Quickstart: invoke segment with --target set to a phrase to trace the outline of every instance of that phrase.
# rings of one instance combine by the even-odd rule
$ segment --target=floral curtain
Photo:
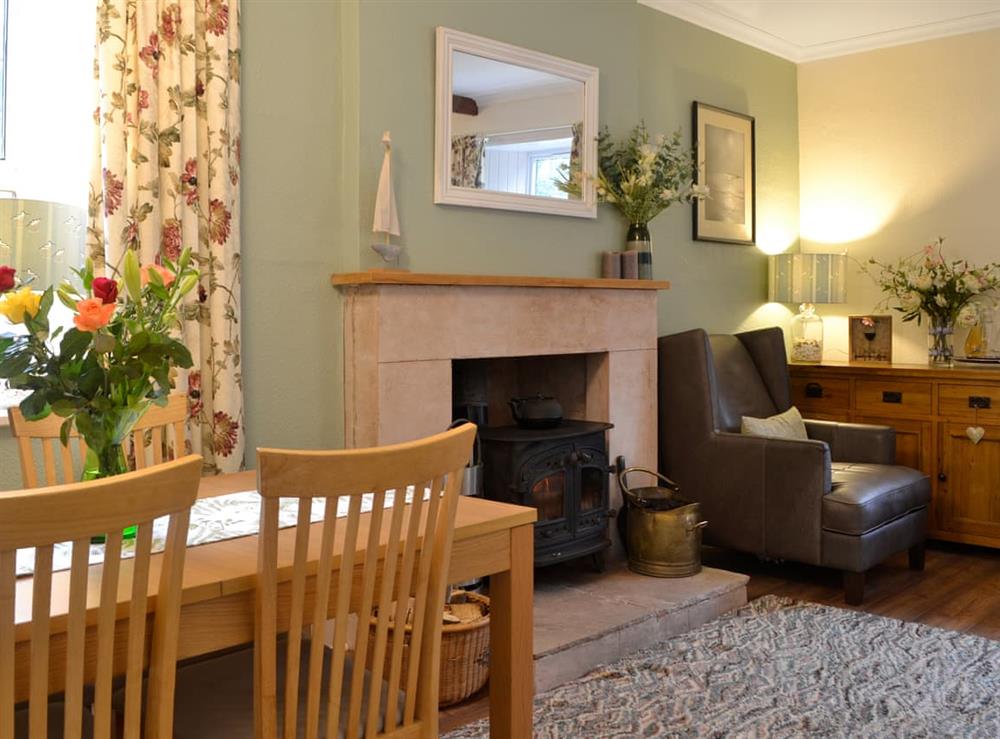
[[[577,122],[572,125],[572,133],[570,159],[570,172],[579,171],[582,166],[582,147],[581,149],[582,138],[583,122]]]
[[[482,175],[485,140],[482,136],[472,135],[462,135],[452,137],[451,181],[453,186],[479,189],[483,188]]]
[[[191,450],[204,455],[207,472],[229,472],[243,466],[244,422],[240,357],[240,96],[239,0],[99,0],[97,9],[95,155],[90,187],[88,249],[96,264],[115,269],[127,249],[137,250],[143,263],[175,258],[189,245],[197,256],[202,276],[197,295],[192,295],[184,311],[183,339],[194,357],[195,367],[177,380],[177,388],[189,396]]]

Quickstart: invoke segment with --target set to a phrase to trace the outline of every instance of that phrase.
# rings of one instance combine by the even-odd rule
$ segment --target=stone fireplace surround
[[[630,465],[657,468],[656,355],[657,325],[657,291],[668,288],[670,283],[655,281],[425,274],[374,269],[367,272],[333,275],[332,282],[344,293],[345,439],[349,448],[407,441],[444,430],[452,420],[452,364],[454,360],[531,358],[527,364],[548,377],[550,391],[564,401],[566,416],[615,424],[608,434],[610,460],[623,454]],[[612,485],[612,507],[620,506],[620,492]],[[508,418],[497,419],[491,406],[491,424],[508,423]],[[568,382],[567,387],[552,387],[561,376]]]
[[[566,416],[615,423],[608,435],[610,458],[623,454],[630,464],[655,468],[657,460],[656,365],[656,291],[669,287],[666,282],[468,276],[376,271],[332,276],[333,283],[344,292],[345,428],[349,447],[403,441],[443,430],[452,418],[452,365],[457,359],[488,359],[490,424],[506,423],[506,395],[547,389],[559,396]],[[706,568],[692,578],[650,578],[627,570],[619,547],[601,575],[571,561],[535,572],[535,692],[546,691],[627,653],[688,630],[746,602],[746,576]],[[611,506],[620,507],[620,493],[612,482]]]

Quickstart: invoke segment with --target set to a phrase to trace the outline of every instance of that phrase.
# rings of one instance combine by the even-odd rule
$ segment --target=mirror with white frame
[[[593,174],[596,167],[597,101],[598,72],[596,68],[439,26],[437,30],[437,92],[435,162],[435,203],[596,218],[596,201],[591,181],[580,174]],[[584,184],[571,194],[559,188],[557,183],[573,177]]]

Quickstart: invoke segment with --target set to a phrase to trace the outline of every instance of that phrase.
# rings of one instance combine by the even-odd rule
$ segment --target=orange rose
[[[116,303],[104,304],[102,300],[97,297],[78,301],[76,305],[77,313],[74,317],[74,323],[79,330],[87,332],[95,332],[108,324],[116,308]]]
[[[164,286],[168,286],[175,280],[175,275],[164,267],[158,264],[153,263],[145,265],[141,268],[141,281],[143,286],[147,285],[150,280],[150,272],[153,271],[157,272],[161,278]]]

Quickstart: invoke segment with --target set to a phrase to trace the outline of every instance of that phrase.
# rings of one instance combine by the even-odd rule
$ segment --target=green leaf
[[[104,385],[105,375],[104,370],[97,364],[96,359],[93,359],[94,355],[89,355],[79,379],[79,386],[82,396],[89,398],[93,398]]]
[[[112,352],[117,345],[115,338],[107,333],[99,332],[94,335],[94,351],[101,354],[106,354]]]
[[[135,355],[139,353],[149,346],[151,335],[147,332],[143,331],[134,335],[125,348],[126,355]]]
[[[23,400],[21,402],[19,407],[27,420],[38,420],[50,415],[51,409],[46,400],[45,393],[39,390],[33,393]]]
[[[74,357],[81,356],[90,345],[94,334],[87,332],[83,332],[76,328],[71,328],[63,337],[60,347],[61,356],[68,359]]]
[[[93,447],[95,445],[90,441],[93,437],[94,427],[93,420],[88,410],[82,410],[75,416],[75,424],[78,431],[87,441],[89,446]]]
[[[66,398],[62,398],[51,402],[52,412],[61,417],[66,418],[70,416],[76,411],[79,406],[79,401]]]
[[[73,427],[74,419],[72,418],[67,418],[60,427],[60,441],[64,447],[68,447],[69,443],[69,435]]]
[[[126,254],[124,258],[123,273],[126,290],[133,301],[138,303],[141,299],[141,280],[140,267],[137,255],[135,251],[130,249]]]
[[[32,356],[27,352],[19,352],[7,356],[0,364],[0,379],[10,379],[25,372],[31,363]]]
[[[190,352],[184,344],[178,341],[171,341],[168,350],[170,356],[178,367],[185,369],[189,368],[194,365]]]

